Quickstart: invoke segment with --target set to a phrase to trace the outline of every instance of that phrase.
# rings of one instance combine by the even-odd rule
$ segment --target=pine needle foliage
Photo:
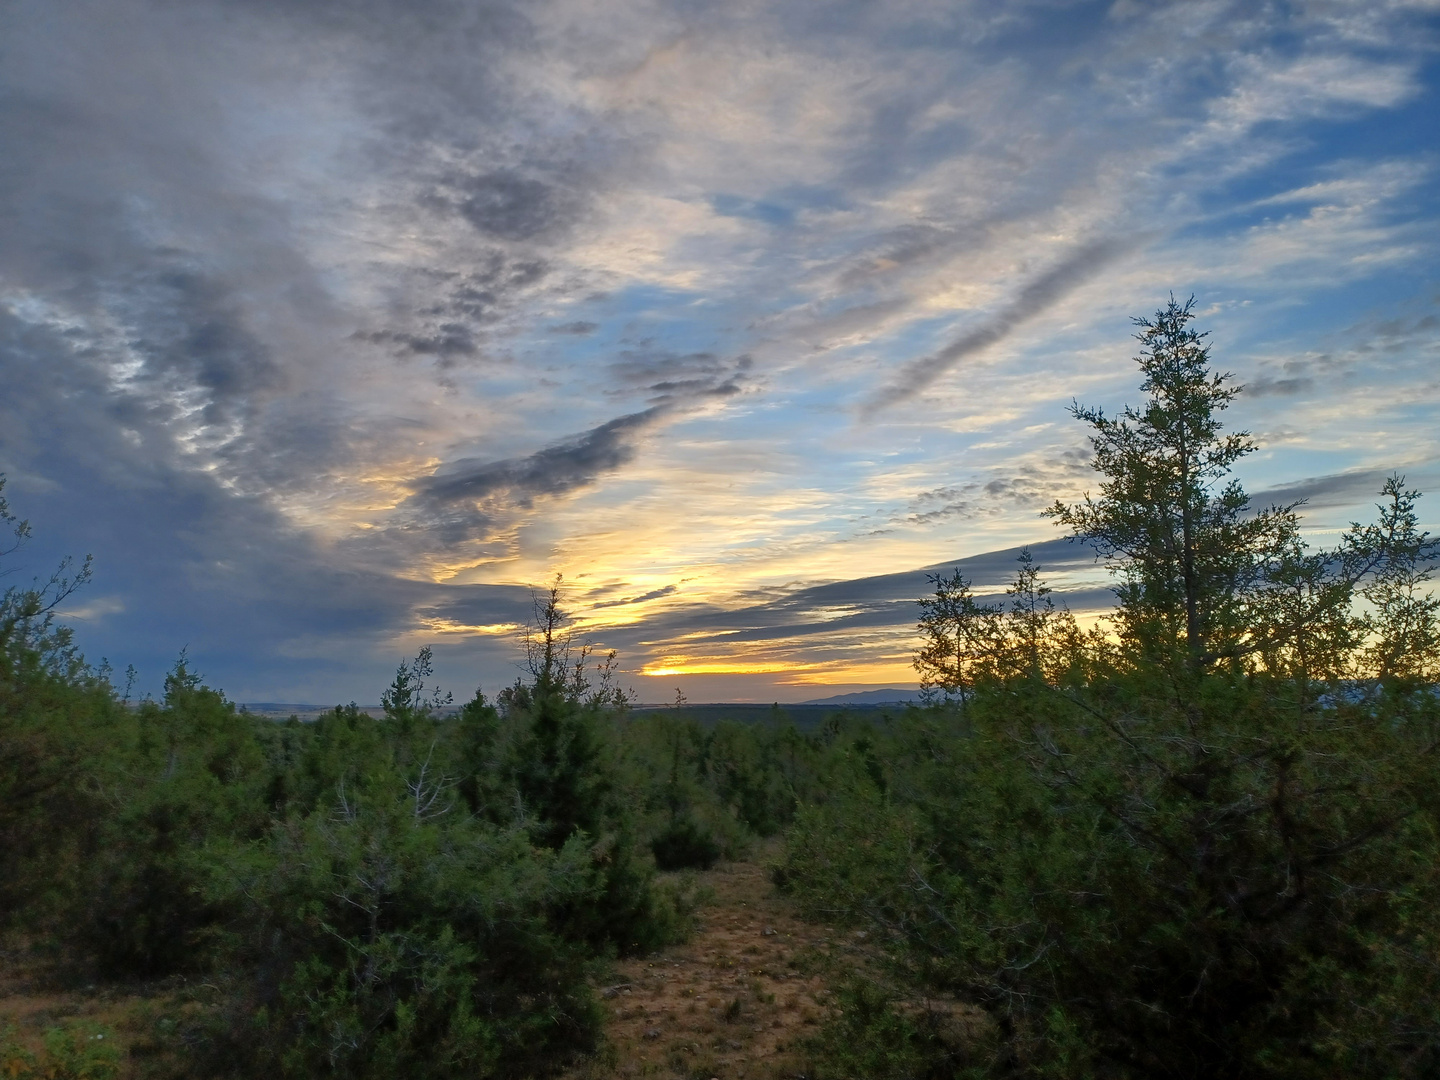
[[[1173,301],[1139,324],[1143,403],[1113,417],[1079,405],[1071,411],[1090,428],[1099,493],[1052,506],[1049,516],[1099,552],[1116,576],[1118,605],[1109,623],[1088,634],[1050,605],[1031,560],[1024,558],[1006,604],[981,603],[958,574],[940,578],[922,608],[917,667],[940,699],[876,747],[887,784],[868,783],[858,767],[831,776],[833,797],[800,811],[782,879],[815,913],[866,927],[884,944],[901,984],[985,1009],[993,1023],[963,1049],[906,1074],[1074,1078],[1427,1077],[1440,1071],[1440,707],[1436,600],[1428,587],[1437,547],[1418,524],[1416,493],[1392,476],[1373,525],[1354,524],[1334,551],[1311,552],[1300,537],[1299,503],[1255,510],[1231,468],[1255,447],[1247,433],[1224,432],[1220,415],[1240,390],[1212,369],[1206,337],[1192,328],[1193,304]]]

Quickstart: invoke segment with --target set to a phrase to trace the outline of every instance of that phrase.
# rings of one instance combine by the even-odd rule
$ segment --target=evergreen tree
[[[1108,417],[1101,408],[1072,405],[1072,414],[1092,427],[1093,468],[1103,476],[1099,494],[1070,505],[1058,501],[1046,512],[1114,564],[1122,580],[1119,592],[1121,629],[1132,642],[1163,650],[1182,642],[1190,666],[1197,670],[1244,650],[1251,639],[1244,617],[1251,597],[1270,582],[1269,570],[1293,551],[1298,533],[1297,503],[1253,511],[1242,485],[1229,474],[1235,463],[1256,449],[1248,432],[1223,432],[1221,414],[1241,390],[1230,383],[1232,375],[1212,370],[1206,332],[1192,330],[1194,297],[1181,306],[1173,297],[1152,319],[1136,319],[1145,406],[1125,408],[1119,418]]]
[[[1335,551],[1310,553],[1301,540],[1295,504],[1254,512],[1230,468],[1255,447],[1246,433],[1224,433],[1220,416],[1239,390],[1213,370],[1191,306],[1170,301],[1139,333],[1145,404],[1116,418],[1076,405],[1073,415],[1090,425],[1100,492],[1049,514],[1103,554],[1120,580],[1113,635],[1080,633],[1048,600],[1032,565],[1023,562],[1006,609],[977,603],[957,572],[922,606],[920,668],[937,685],[963,693],[967,724],[923,723],[885,748],[887,784],[866,783],[857,764],[831,778],[832,798],[801,811],[783,878],[813,910],[874,926],[916,984],[981,1005],[995,1020],[989,1039],[938,1050],[933,1075],[1192,1077],[1434,1076],[1440,1065],[1440,784],[1440,698],[1436,695],[1440,609],[1428,586],[1435,544],[1418,526],[1414,493],[1393,476],[1377,523],[1351,528]],[[874,1020],[875,1033],[893,1029],[894,1017]]]

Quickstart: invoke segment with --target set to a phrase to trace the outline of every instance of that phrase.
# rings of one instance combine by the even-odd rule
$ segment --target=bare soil
[[[799,920],[791,904],[772,886],[765,864],[777,852],[764,848],[749,861],[726,863],[699,875],[700,885],[714,892],[710,902],[699,911],[697,928],[688,942],[658,955],[619,962],[615,984],[602,989],[609,1010],[604,1051],[568,1074],[575,1080],[646,1077],[678,1077],[690,1080],[772,1080],[809,1075],[805,1043],[833,1007],[821,970],[823,958],[839,947],[831,929]]]

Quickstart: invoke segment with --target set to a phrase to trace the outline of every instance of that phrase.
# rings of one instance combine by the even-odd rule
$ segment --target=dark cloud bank
[[[492,624],[523,619],[530,606],[525,589],[432,586],[403,572],[422,535],[385,536],[336,548],[292,525],[275,506],[288,493],[323,490],[327,475],[353,471],[403,433],[404,417],[374,419],[348,412],[342,389],[356,348],[373,348],[446,366],[486,362],[489,337],[535,289],[552,287],[549,249],[584,220],[612,153],[602,124],[576,123],[583,137],[546,138],[539,122],[518,142],[505,126],[538,119],[504,70],[536,46],[524,6],[501,3],[151,3],[138,0],[83,1],[66,7],[20,2],[0,13],[6,58],[0,83],[0,381],[0,463],[12,502],[37,525],[21,573],[41,572],[64,551],[96,553],[95,595],[124,610],[78,624],[87,653],[138,665],[150,689],[183,646],[219,686],[319,700],[343,685],[361,697],[389,643],[443,603]],[[309,248],[305,230],[332,210],[268,188],[265,153],[285,167],[329,139],[332,129],[351,133],[328,152],[381,193],[367,212],[378,224],[442,238],[456,262],[397,268],[387,312],[348,311]],[[520,504],[584,487],[633,458],[637,437],[661,415],[655,408],[616,419],[522,459],[454,463],[444,476],[416,484],[416,504],[430,512],[468,500]],[[470,666],[495,665],[512,644],[500,641]],[[334,186],[323,193],[338,205],[356,193]]]
[[[985,553],[903,572],[869,576],[815,586],[768,590],[739,598],[740,606],[678,605],[647,617],[641,626],[616,628],[605,635],[607,644],[620,648],[623,655],[648,653],[645,642],[668,641],[684,636],[687,651],[732,643],[813,637],[848,630],[913,629],[919,616],[918,600],[934,593],[931,577],[958,568],[980,593],[1000,593],[1013,580],[1022,547]],[[1029,545],[1030,552],[1046,573],[1057,577],[1096,567],[1096,555],[1089,547],[1060,539]],[[1082,612],[1113,607],[1114,595],[1108,588],[1072,589],[1055,594],[1058,601]],[[835,609],[850,609],[846,615],[834,616]]]

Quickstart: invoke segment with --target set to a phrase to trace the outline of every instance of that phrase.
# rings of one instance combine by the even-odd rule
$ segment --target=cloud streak
[[[1197,292],[1221,363],[1252,385],[1231,414],[1266,443],[1245,465],[1252,489],[1308,490],[1316,528],[1368,514],[1369,493],[1347,479],[1402,469],[1424,486],[1440,476],[1437,365],[1440,175],[1433,162],[1435,20],[1422,5],[1109,5],[919,3],[815,9],[776,1],[708,7],[668,0],[279,3],[262,0],[77,0],[65,6],[22,0],[4,7],[0,98],[0,385],[0,471],[54,553],[95,551],[110,613],[80,626],[86,652],[157,668],[188,639],[203,670],[264,700],[359,700],[431,633],[459,683],[512,677],[505,628],[524,618],[526,582],[575,580],[586,625],[650,662],[701,648],[826,677],[906,669],[905,602],[872,580],[918,568],[1050,537],[1035,507],[1085,489],[1084,432],[1065,419],[1065,402],[1134,400],[1129,318],[1174,292]]]
[[[1013,300],[973,329],[967,331],[933,354],[905,365],[892,380],[861,404],[858,414],[867,420],[925,391],[965,360],[998,345],[1022,326],[1041,316],[1072,291],[1095,277],[1107,264],[1120,257],[1135,242],[1125,243],[1115,239],[1099,239],[1083,245],[1023,287]]]
[[[503,495],[516,505],[529,506],[535,497],[562,495],[595,483],[601,476],[615,471],[634,459],[638,440],[666,417],[670,410],[657,406],[637,413],[621,416],[524,457],[488,462],[466,459],[455,461],[426,477],[410,482],[418,501],[435,506],[460,502],[479,504]]]

